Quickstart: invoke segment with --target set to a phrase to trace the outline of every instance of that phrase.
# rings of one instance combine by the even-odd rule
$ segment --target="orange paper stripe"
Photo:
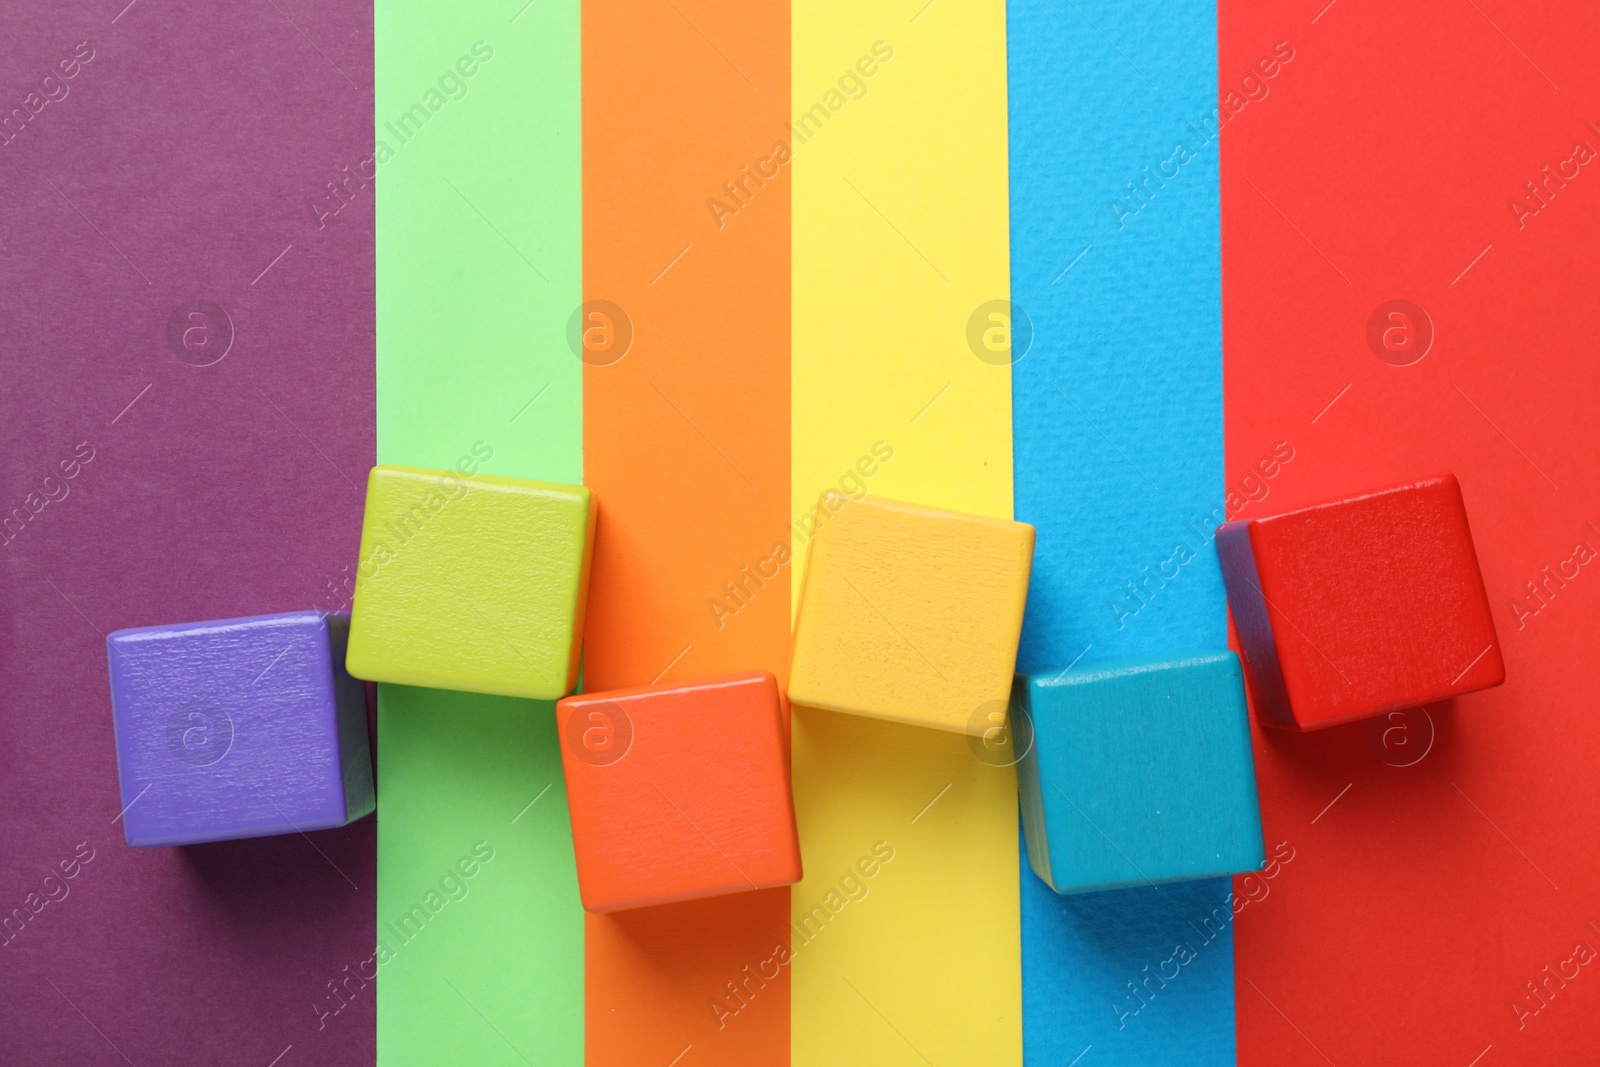
[[[788,167],[772,151],[788,134],[790,41],[788,5],[746,5],[727,0],[668,0],[650,5],[586,2],[583,13],[584,317],[591,344],[584,379],[584,478],[600,503],[586,642],[585,689],[592,691],[751,669],[785,675],[789,606],[787,558],[790,461],[790,213]],[[773,952],[788,941],[788,888],[586,918],[586,1039],[589,1064],[669,1064],[689,1049],[686,1065],[789,1063],[789,977]],[[627,354],[612,360],[631,331]]]

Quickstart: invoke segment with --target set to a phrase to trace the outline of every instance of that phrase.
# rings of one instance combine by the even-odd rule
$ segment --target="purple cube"
[[[114,723],[125,833],[129,845],[144,847],[197,843],[339,827],[375,809],[364,687],[343,668],[350,615],[304,611],[275,615],[119,630],[107,638]]]

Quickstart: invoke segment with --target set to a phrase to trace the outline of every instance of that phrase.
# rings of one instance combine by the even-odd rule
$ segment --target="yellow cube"
[[[347,671],[360,679],[547,700],[558,699],[573,690],[577,678],[596,516],[595,501],[587,488],[486,475],[379,465],[369,477],[347,657]]]
[[[788,698],[794,704],[980,735],[994,727],[993,710],[1005,707],[1011,691],[1036,532],[1028,524],[885,500],[847,501],[815,535],[809,552],[796,619]],[[832,512],[842,498],[829,493],[820,506]]]

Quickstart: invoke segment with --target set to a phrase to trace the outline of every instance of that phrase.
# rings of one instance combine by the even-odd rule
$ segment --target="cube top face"
[[[1265,859],[1247,713],[1239,661],[1232,652],[1209,652],[1162,660],[1127,660],[1018,680],[1016,705],[1032,719],[1034,745],[1019,765],[1019,787],[1031,866],[1057,893],[1082,892],[1259,870]]]
[[[1448,475],[1273,517],[1227,524],[1217,541],[1258,711],[1266,724],[1302,730],[1325,727],[1501,684],[1505,669],[1459,487],[1455,477]]]
[[[380,465],[370,473],[353,610],[348,666],[356,677],[377,681],[548,700],[567,694],[576,682],[595,524],[595,502],[588,489],[525,480]]]
[[[557,710],[581,897],[589,911],[609,911],[794,883],[801,875],[785,729],[775,678],[763,673],[731,676],[678,686],[652,687],[578,695],[560,701]]]
[[[124,828],[129,844],[140,847],[194,843],[337,827],[372,811],[372,785],[363,688],[340,667],[349,617],[306,612],[116,631],[107,640]]]
[[[1034,529],[1027,524],[885,500],[848,501],[817,533],[810,548],[796,619],[788,697],[795,704],[980,735],[993,724],[988,712],[1008,700],[1015,666],[1034,544]]]

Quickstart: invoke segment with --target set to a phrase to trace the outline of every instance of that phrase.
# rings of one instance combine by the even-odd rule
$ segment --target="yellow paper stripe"
[[[979,359],[968,343],[968,323],[979,306],[1009,297],[1005,10],[1002,0],[902,0],[891,8],[826,0],[796,6],[793,15],[793,506],[798,521],[828,487],[1009,518],[1012,514],[1010,367]],[[1021,1063],[1021,1031],[1016,792],[1014,772],[980,761],[960,735],[802,708],[794,719],[794,777],[806,877],[792,892],[792,1050],[795,1067],[856,1063]],[[802,574],[805,523],[797,521],[795,580]]]

